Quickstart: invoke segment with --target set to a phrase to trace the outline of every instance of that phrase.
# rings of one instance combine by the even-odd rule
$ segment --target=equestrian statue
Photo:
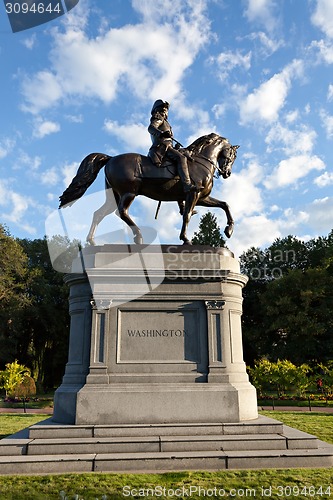
[[[84,158],[79,167],[76,175],[69,186],[60,197],[60,208],[69,206],[82,196],[96,178],[100,170],[105,167],[106,202],[94,213],[87,240],[90,244],[94,244],[94,234],[99,223],[116,209],[113,202],[114,196],[117,206],[117,214],[132,230],[135,244],[143,244],[142,233],[129,214],[129,208],[136,197],[140,195],[156,200],[159,204],[163,201],[177,201],[183,221],[179,239],[186,244],[192,244],[187,236],[187,228],[195,207],[221,208],[226,213],[227,223],[224,233],[229,239],[232,234],[234,223],[228,204],[210,196],[213,186],[214,177],[228,178],[237,155],[238,145],[232,146],[227,139],[215,133],[211,133],[201,137],[185,148],[174,139],[172,129],[168,121],[169,103],[160,99],[153,104],[148,130],[152,139],[152,145],[147,156],[136,153],[125,153],[113,157],[102,153],[93,153]]]

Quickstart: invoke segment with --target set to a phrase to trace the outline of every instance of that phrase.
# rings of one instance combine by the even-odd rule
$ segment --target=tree
[[[6,393],[6,396],[10,395],[14,393],[16,387],[18,386],[24,381],[25,377],[30,376],[30,370],[25,365],[19,364],[16,359],[14,362],[6,364],[6,369],[0,372],[0,387],[5,389]]]
[[[279,278],[285,275],[292,269],[300,269],[305,270],[310,267],[310,261],[308,245],[293,236],[290,235],[284,238],[278,238],[265,250],[253,247],[241,255],[240,260],[241,268],[242,272],[248,275],[251,280],[266,282]]]
[[[22,330],[24,323],[24,315],[31,302],[27,290],[27,283],[29,274],[28,263],[28,258],[23,249],[4,226],[0,224],[0,326],[0,366],[4,366],[6,362],[12,361],[17,357],[23,359],[19,355],[20,345],[22,337]]]
[[[69,326],[70,320],[68,310],[68,289],[63,280],[63,275],[53,269],[50,259],[46,239],[18,240],[29,258],[29,285],[27,289],[31,304],[26,312],[22,344],[22,357],[32,369],[35,379],[44,388],[52,388],[60,383],[63,374],[68,352]]]
[[[285,276],[268,284],[266,289],[259,299],[263,322],[262,327],[266,335],[264,351],[270,355],[271,359],[286,358],[297,364],[304,362],[317,362],[324,361],[330,358],[333,347],[333,320],[332,316],[333,302],[333,278],[326,269],[309,269],[304,272],[297,269],[290,272]]]
[[[243,325],[244,349],[244,358],[251,366],[256,358],[266,356],[272,360],[286,358],[295,363],[314,362],[328,359],[333,346],[333,322],[331,312],[333,305],[333,231],[326,237],[319,237],[305,243],[292,236],[276,240],[266,249],[252,248],[241,256],[241,270],[249,276],[249,281],[244,290]]]
[[[197,245],[209,245],[212,247],[225,247],[225,241],[221,234],[220,229],[218,225],[216,216],[209,211],[201,217],[199,224],[199,231],[194,233],[194,237],[192,239],[192,244]]]
[[[276,390],[279,398],[284,394],[286,390],[296,390],[298,396],[303,396],[306,390],[312,381],[308,376],[310,369],[308,365],[304,364],[297,366],[292,363],[288,360],[277,360],[277,362],[272,362],[264,358],[256,362],[254,368],[249,368],[250,375],[253,382],[259,393],[259,397],[263,397],[264,389],[272,390]]]

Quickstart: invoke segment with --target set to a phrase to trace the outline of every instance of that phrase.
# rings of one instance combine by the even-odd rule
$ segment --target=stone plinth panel
[[[238,262],[229,250],[198,246],[131,246],[132,258],[128,258],[128,245],[105,245],[86,248],[72,266],[73,273],[65,277],[70,289],[70,305],[71,323],[69,357],[63,382],[56,393],[54,419],[64,424],[159,424],[213,422],[239,422],[257,418],[256,390],[249,382],[243,359],[241,325],[242,303],[242,289],[248,279],[240,273]]]

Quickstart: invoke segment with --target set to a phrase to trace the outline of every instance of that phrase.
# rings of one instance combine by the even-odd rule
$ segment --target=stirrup
[[[191,183],[192,184],[184,184],[184,188],[183,186],[184,191],[186,194],[189,193],[197,191],[197,189],[195,185]]]

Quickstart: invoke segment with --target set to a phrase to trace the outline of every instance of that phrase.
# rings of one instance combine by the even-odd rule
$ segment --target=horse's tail
[[[63,207],[63,206],[72,204],[83,195],[88,188],[95,180],[99,172],[105,165],[112,156],[100,153],[92,153],[83,159],[74,178],[69,186],[60,197],[60,203],[59,208]]]

